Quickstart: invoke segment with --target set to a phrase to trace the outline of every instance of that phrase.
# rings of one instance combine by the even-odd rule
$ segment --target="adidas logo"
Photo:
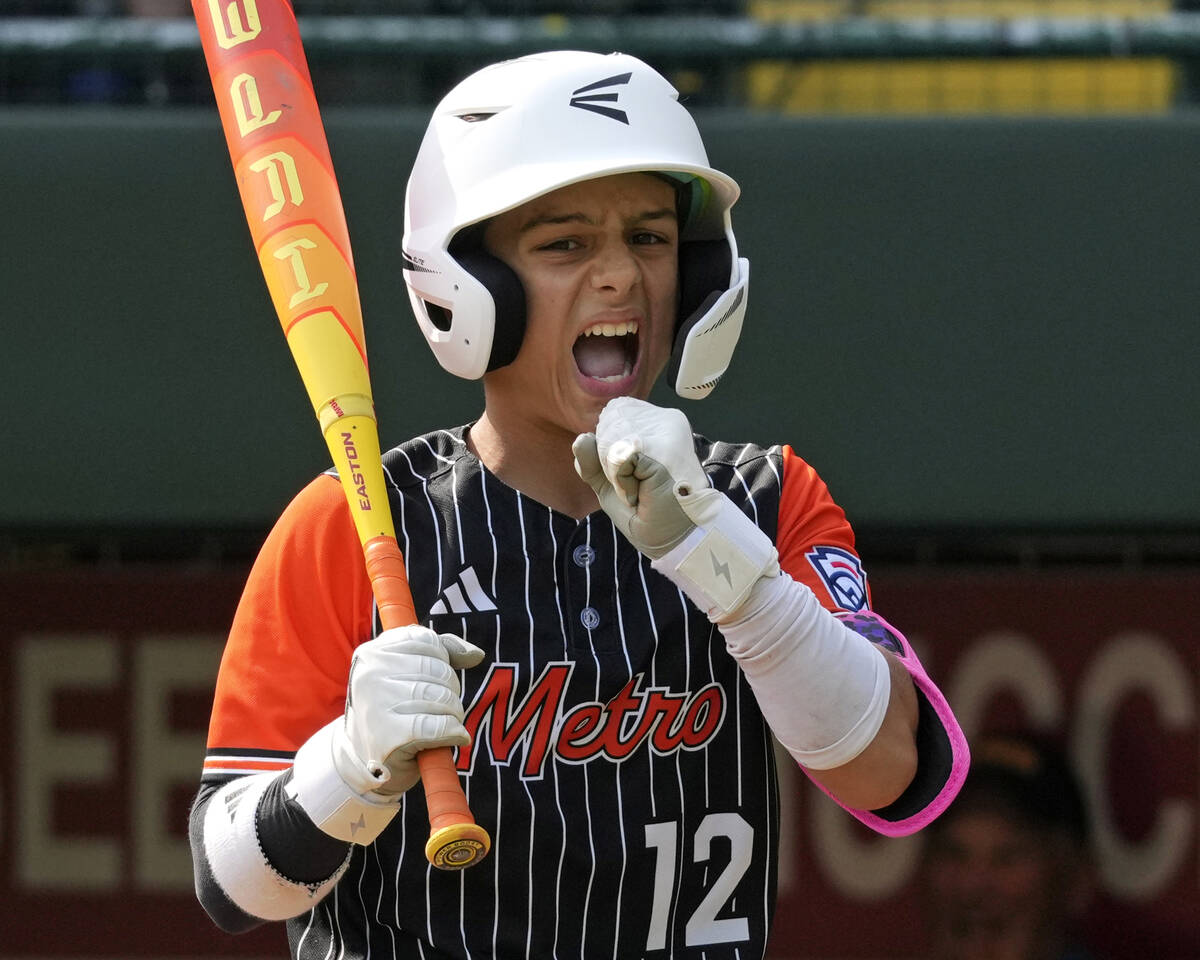
[[[231,823],[234,821],[235,815],[243,795],[250,787],[250,783],[244,783],[228,790],[224,796],[224,800],[227,812]]]
[[[467,567],[459,573],[457,582],[450,584],[442,593],[440,598],[429,610],[430,615],[453,613],[459,614],[497,610],[495,603],[482,588],[473,567]]]

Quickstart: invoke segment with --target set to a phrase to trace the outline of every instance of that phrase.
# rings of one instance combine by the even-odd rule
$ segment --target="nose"
[[[636,287],[641,277],[641,267],[636,258],[623,239],[606,241],[597,249],[591,272],[591,284],[599,291],[610,291],[619,295],[624,295]]]

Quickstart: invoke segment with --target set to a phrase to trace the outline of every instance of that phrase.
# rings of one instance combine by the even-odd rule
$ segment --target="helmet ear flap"
[[[706,397],[726,370],[739,337],[745,310],[745,296],[749,267],[746,259],[739,259],[736,279],[732,280],[732,248],[727,239],[708,241],[693,241],[680,244],[679,265],[679,302],[678,317],[667,374],[668,382],[678,395],[691,399]]]
[[[719,293],[728,289],[732,265],[732,254],[728,240],[723,238],[718,240],[702,241],[687,241],[680,244],[678,263],[679,307],[676,325],[676,339],[681,332],[686,333],[682,328],[697,312],[702,304],[715,292]]]
[[[479,246],[463,250],[453,249],[453,255],[461,267],[483,285],[493,300],[495,317],[492,344],[486,369],[491,371],[511,363],[516,357],[522,342],[526,326],[526,295],[519,277],[509,265]]]

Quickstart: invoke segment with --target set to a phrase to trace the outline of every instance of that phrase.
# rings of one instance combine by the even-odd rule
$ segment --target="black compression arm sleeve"
[[[288,879],[301,884],[318,884],[328,879],[347,858],[350,845],[321,831],[296,801],[288,797],[284,789],[292,775],[290,769],[269,784],[260,802],[257,814],[257,830],[262,850],[275,870]]]
[[[189,840],[192,854],[195,890],[198,900],[218,928],[227,933],[235,934],[247,931],[261,925],[264,921],[243,911],[227,897],[213,876],[205,850],[203,829],[206,809],[221,784],[206,784],[201,786],[190,812],[189,821]]]

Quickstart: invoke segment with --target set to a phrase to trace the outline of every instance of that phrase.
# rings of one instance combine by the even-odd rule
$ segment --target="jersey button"
[[[574,563],[580,567],[587,567],[594,561],[596,554],[594,549],[589,545],[580,545],[575,548],[572,555]]]
[[[580,619],[584,627],[590,630],[596,628],[600,622],[600,616],[598,612],[595,608],[588,606],[581,610]]]

